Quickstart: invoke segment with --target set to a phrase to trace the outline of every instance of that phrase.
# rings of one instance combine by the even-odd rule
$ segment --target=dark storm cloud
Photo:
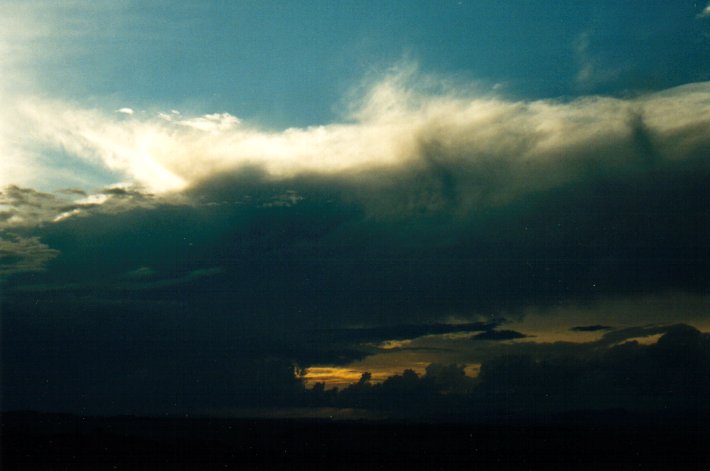
[[[225,351],[232,341],[244,346],[237,354],[258,357],[274,354],[306,366],[312,362],[342,363],[372,352],[358,343],[410,338],[440,331],[447,316],[496,316],[532,305],[553,305],[564,300],[644,293],[670,289],[702,292],[708,284],[708,209],[707,170],[693,160],[668,165],[662,177],[651,171],[617,175],[591,169],[583,181],[491,206],[470,209],[458,203],[471,182],[450,163],[377,175],[354,175],[350,178],[314,176],[272,181],[257,170],[214,179],[195,189],[183,205],[150,200],[150,206],[115,211],[98,206],[82,210],[85,214],[24,231],[61,254],[52,261],[51,270],[31,278],[18,275],[5,283],[6,311],[39,299],[58,303],[57,308],[85,319],[121,316],[122,305],[145,313],[126,329],[140,329],[160,318],[166,331],[184,330],[193,336],[186,349],[201,348],[200,335]],[[140,280],[126,275],[138,272],[148,266],[151,275]],[[279,195],[295,195],[286,206],[267,203],[286,200]],[[96,300],[88,310],[84,302],[88,298]]]
[[[254,333],[240,334],[238,327],[220,334],[224,324],[210,315],[198,316],[179,302],[147,300],[115,300],[97,299],[85,294],[81,297],[58,295],[19,306],[12,301],[3,302],[3,339],[2,346],[3,408],[70,411],[91,414],[152,414],[193,412],[212,407],[292,405],[303,386],[295,374],[294,365],[277,334],[269,338],[259,339]],[[305,347],[299,354],[308,354]]]
[[[473,321],[520,315],[526,308],[661,292],[704,293],[710,281],[710,184],[708,125],[702,84],[634,103],[592,98],[569,104],[453,101],[445,98],[415,109],[362,111],[376,116],[363,121],[371,134],[381,126],[384,144],[405,143],[411,157],[381,168],[367,160],[338,172],[318,171],[317,165],[276,175],[267,160],[216,172],[195,165],[198,176],[187,192],[157,196],[137,189],[109,188],[87,196],[78,193],[50,194],[14,187],[2,190],[2,221],[4,251],[10,263],[3,286],[3,364],[14,399],[44,397],[47,405],[57,393],[76,398],[81,390],[94,391],[82,401],[97,404],[110,390],[123,392],[137,404],[177,387],[195,399],[212,385],[224,393],[215,405],[247,403],[257,367],[273,360],[282,374],[289,365],[342,364],[377,352],[371,342],[412,339],[424,335],[481,331],[490,340],[521,338],[519,332],[493,330],[495,323]],[[657,327],[605,332],[601,342],[584,348],[606,348],[631,337],[665,332]],[[521,354],[574,351],[570,344],[520,345],[490,344]],[[294,139],[320,132],[308,129],[283,134]],[[232,138],[214,144],[227,153]],[[521,375],[535,369],[523,364]],[[400,382],[412,384],[411,374]],[[351,133],[345,125],[336,132]]]

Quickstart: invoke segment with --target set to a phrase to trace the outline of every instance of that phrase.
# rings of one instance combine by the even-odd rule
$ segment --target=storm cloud
[[[710,280],[709,215],[710,85],[701,83],[632,98],[586,97],[568,101],[517,101],[410,83],[414,78],[397,72],[367,90],[343,123],[281,131],[266,131],[223,113],[187,118],[175,112],[156,118],[69,108],[37,101],[24,103],[17,112],[32,125],[32,139],[49,148],[60,147],[79,160],[107,168],[130,183],[101,189],[51,192],[10,185],[0,195],[0,255],[3,295],[3,371],[12,381],[5,394],[14,406],[40,407],[54,400],[68,410],[83,402],[100,410],[151,409],[150,398],[167,398],[176,389],[175,409],[196,407],[198,397],[205,397],[202,406],[258,405],[258,390],[276,403],[303,389],[293,370],[318,364],[343,365],[381,352],[380,342],[457,334],[509,348],[534,348],[534,336],[504,327],[503,318],[523,318],[527,310],[660,293],[706,294]],[[491,396],[519,386],[500,377],[507,370],[517,382],[543,368],[526,356],[520,364],[502,361],[499,374],[490,362],[482,369],[480,390]],[[657,328],[666,340],[655,346],[612,346],[628,338],[630,331],[607,331],[598,345],[647,367],[649,359],[680,334]],[[414,389],[421,380],[413,371],[378,387],[382,392]],[[604,358],[591,362],[610,388],[620,362]],[[113,409],[104,402],[110,391],[123,391],[129,400]],[[564,365],[554,364],[548,379],[551,384],[563,377]],[[584,332],[603,331],[607,327],[592,324],[575,329]],[[705,333],[684,333],[704,344]],[[583,374],[576,387],[593,377]]]

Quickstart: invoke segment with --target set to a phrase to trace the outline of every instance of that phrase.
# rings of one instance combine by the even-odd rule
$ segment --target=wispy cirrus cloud
[[[612,66],[594,55],[591,49],[593,36],[588,30],[579,34],[574,44],[574,51],[578,69],[575,79],[577,86],[584,90],[592,89],[596,86],[609,82],[617,78],[622,70],[620,66]]]

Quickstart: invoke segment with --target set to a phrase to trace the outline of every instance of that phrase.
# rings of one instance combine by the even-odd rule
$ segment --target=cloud
[[[483,341],[497,341],[512,340],[525,338],[528,336],[517,331],[509,330],[490,330],[485,332],[478,334],[472,337],[472,340]]]
[[[323,397],[333,405],[344,407],[353,407],[374,410],[389,416],[449,418],[449,414],[444,412],[446,407],[455,407],[459,412],[463,412],[459,400],[467,395],[474,389],[475,381],[465,375],[463,366],[455,365],[429,364],[422,376],[409,368],[399,374],[392,375],[380,383],[372,384],[370,373],[363,373],[359,381],[330,396]],[[313,388],[308,394],[315,399],[320,397],[318,388]]]
[[[121,185],[73,186],[54,192],[18,185],[4,187],[0,196],[0,228],[7,260],[3,290],[3,360],[17,382],[30,363],[39,371],[15,390],[14,397],[28,396],[48,370],[59,384],[70,381],[65,400],[81,401],[82,377],[102,378],[96,394],[118,386],[136,402],[169,397],[167,391],[195,378],[184,393],[193,398],[219,383],[224,396],[214,404],[228,407],[228,391],[254,396],[232,380],[235,361],[247,367],[272,359],[285,379],[287,366],[340,365],[385,357],[417,362],[418,372],[434,357],[463,365],[484,363],[497,354],[582,357],[624,345],[637,337],[649,342],[668,331],[648,323],[707,322],[709,192],[707,158],[710,101],[707,82],[627,99],[590,97],[574,100],[521,102],[417,83],[416,76],[395,74],[370,87],[342,123],[300,129],[266,130],[223,113],[195,117],[171,112],[168,118],[139,113],[129,117],[34,99],[12,109],[17,113],[19,151],[43,154],[47,173],[60,159],[46,149],[61,148],[63,158],[107,169]],[[388,384],[404,390],[417,381],[409,374]],[[570,327],[619,326],[612,331],[570,332]],[[76,370],[86,356],[92,359],[91,376]],[[490,340],[521,339],[514,342],[470,342],[475,332]],[[45,345],[24,359],[23,350],[29,342]],[[125,372],[114,363],[125,356]],[[495,330],[504,316],[506,330]]]
[[[504,357],[484,364],[481,370],[481,397],[491,408],[530,414],[546,414],[554,411],[621,408],[643,412],[667,410],[677,412],[708,409],[706,404],[696,398],[707,396],[709,390],[710,354],[710,336],[684,324],[664,328],[664,333],[657,343],[645,346],[629,342],[598,351],[592,351],[577,357],[568,355],[538,358],[530,356]],[[679,356],[686,358],[687,362],[676,362]]]
[[[675,328],[675,326],[650,324],[648,325],[629,327],[622,329],[612,331],[605,333],[594,345],[611,346],[622,344],[632,339],[635,340],[641,338],[654,336],[660,334],[664,334]]]
[[[179,305],[187,329],[203,318],[218,337],[233,335],[221,348],[237,338],[259,355],[272,350],[302,365],[342,363],[380,352],[363,344],[461,332],[482,319],[551,319],[565,332],[578,325],[636,325],[673,319],[698,322],[707,310],[705,252],[701,221],[705,220],[706,173],[681,162],[668,166],[662,180],[644,171],[630,179],[590,172],[582,182],[490,207],[461,210],[454,195],[435,209],[386,211],[423,196],[445,200],[446,189],[419,191],[423,182],[448,180],[446,168],[423,169],[411,174],[380,175],[388,184],[379,187],[367,178],[303,177],[274,182],[258,171],[209,181],[183,196],[184,203],[126,188],[107,188],[95,194],[104,202],[87,207],[54,203],[63,196],[12,190],[25,209],[62,206],[62,210],[80,209],[83,214],[22,229],[62,254],[47,272],[11,283],[5,289],[8,308],[24,312],[26,302],[44,299],[60,305],[59,310],[87,317],[84,301],[91,296],[97,303],[92,313],[123,315],[117,304],[140,306],[166,322],[166,328],[181,329],[180,316],[171,317],[170,311]],[[545,340],[550,333],[528,325],[506,324],[506,328]],[[126,273],[149,266],[156,274],[144,279],[126,279]],[[83,200],[88,197],[73,192],[66,197]],[[43,220],[50,221],[63,212],[54,211]],[[274,205],[276,200],[296,203]]]
[[[59,255],[59,251],[55,250],[40,242],[38,238],[34,237],[23,237],[13,234],[0,234],[0,281],[8,275],[26,272],[36,272],[45,270],[47,263]]]
[[[474,332],[489,331],[499,325],[500,321],[492,321],[490,322],[483,322],[452,324],[435,323],[433,324],[421,324],[395,325],[371,327],[336,329],[324,331],[320,331],[319,333],[333,339],[341,339],[356,342],[380,342],[388,340],[397,340],[412,339],[428,335],[438,335],[454,333],[467,333]]]
[[[50,220],[68,209],[69,202],[51,194],[11,185],[0,190],[0,230],[20,226],[34,226]]]
[[[214,135],[218,135],[222,132],[236,129],[240,123],[239,119],[227,113],[213,113],[190,119],[177,120],[177,124],[191,128],[200,131],[206,132]],[[172,121],[172,116],[166,115],[168,121]]]
[[[130,108],[126,107],[116,110],[116,112],[128,115],[132,115],[134,114],[134,110]]]
[[[705,6],[703,10],[699,13],[698,12],[697,18],[701,19],[710,17],[710,3],[706,6]]]
[[[16,147],[19,155],[59,148],[77,161],[96,166],[157,192],[172,191],[192,187],[217,176],[249,167],[261,169],[269,179],[281,180],[311,174],[336,176],[375,175],[381,171],[407,172],[418,168],[440,168],[462,182],[462,204],[491,204],[577,180],[589,166],[613,172],[658,168],[669,163],[695,158],[708,137],[688,131],[708,125],[708,84],[697,84],[630,99],[587,97],[565,102],[551,100],[520,102],[458,90],[433,91],[411,68],[402,67],[372,86],[352,106],[352,111],[341,123],[273,131],[253,126],[226,112],[192,117],[170,114],[170,119],[142,116],[127,120],[64,103],[30,99],[21,100],[13,110],[23,137]],[[659,148],[657,161],[641,160],[637,140],[639,123]]]
[[[576,326],[572,327],[568,330],[575,332],[594,332],[608,330],[613,327],[603,325],[595,324],[596,325]]]
[[[11,229],[29,229],[49,223],[58,223],[73,217],[81,217],[99,213],[107,214],[133,210],[140,208],[151,208],[159,204],[166,204],[177,203],[179,199],[158,199],[153,195],[135,188],[129,188],[117,186],[105,188],[90,194],[80,189],[65,189],[50,193],[14,185],[10,185],[0,189],[0,231]]]
[[[575,55],[578,66],[578,71],[575,77],[575,81],[578,86],[584,89],[589,90],[614,80],[620,75],[622,68],[618,67],[613,68],[592,53],[592,37],[591,32],[587,31],[580,34],[575,41],[574,48]]]
[[[447,419],[538,419],[549,420],[561,413],[574,414],[584,411],[615,411],[619,414],[691,414],[707,412],[708,403],[702,400],[710,391],[710,335],[683,324],[659,327],[660,338],[647,346],[634,341],[603,346],[599,343],[566,344],[567,350],[551,349],[543,345],[527,344],[535,350],[523,351],[525,344],[511,344],[484,361],[478,378],[466,377],[463,365],[430,364],[422,376],[409,369],[373,385],[370,373],[363,373],[359,381],[338,392],[325,396],[319,388],[314,388],[312,398],[327,402],[328,406],[371,408],[389,416]]]

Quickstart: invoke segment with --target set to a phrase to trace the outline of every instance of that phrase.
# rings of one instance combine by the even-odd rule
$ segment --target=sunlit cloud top
[[[262,169],[269,178],[280,179],[309,174],[338,175],[430,165],[435,158],[442,165],[452,165],[464,172],[484,174],[492,161],[505,170],[499,177],[497,195],[503,197],[529,190],[549,188],[574,179],[586,164],[621,169],[642,165],[650,168],[667,162],[696,157],[699,148],[708,143],[704,134],[692,131],[710,125],[710,83],[701,83],[629,99],[590,97],[563,102],[550,100],[514,101],[494,96],[476,96],[451,93],[429,94],[417,89],[417,76],[408,69],[394,71],[374,85],[352,107],[352,114],[339,123],[278,131],[254,126],[226,112],[187,117],[176,111],[152,113],[125,107],[112,113],[39,98],[18,100],[16,107],[4,110],[6,129],[2,141],[9,170],[0,183],[33,183],[40,175],[70,166],[73,161],[113,174],[117,181],[129,181],[156,192],[183,190],[214,176],[249,167]],[[655,157],[639,161],[640,132],[657,147]]]

